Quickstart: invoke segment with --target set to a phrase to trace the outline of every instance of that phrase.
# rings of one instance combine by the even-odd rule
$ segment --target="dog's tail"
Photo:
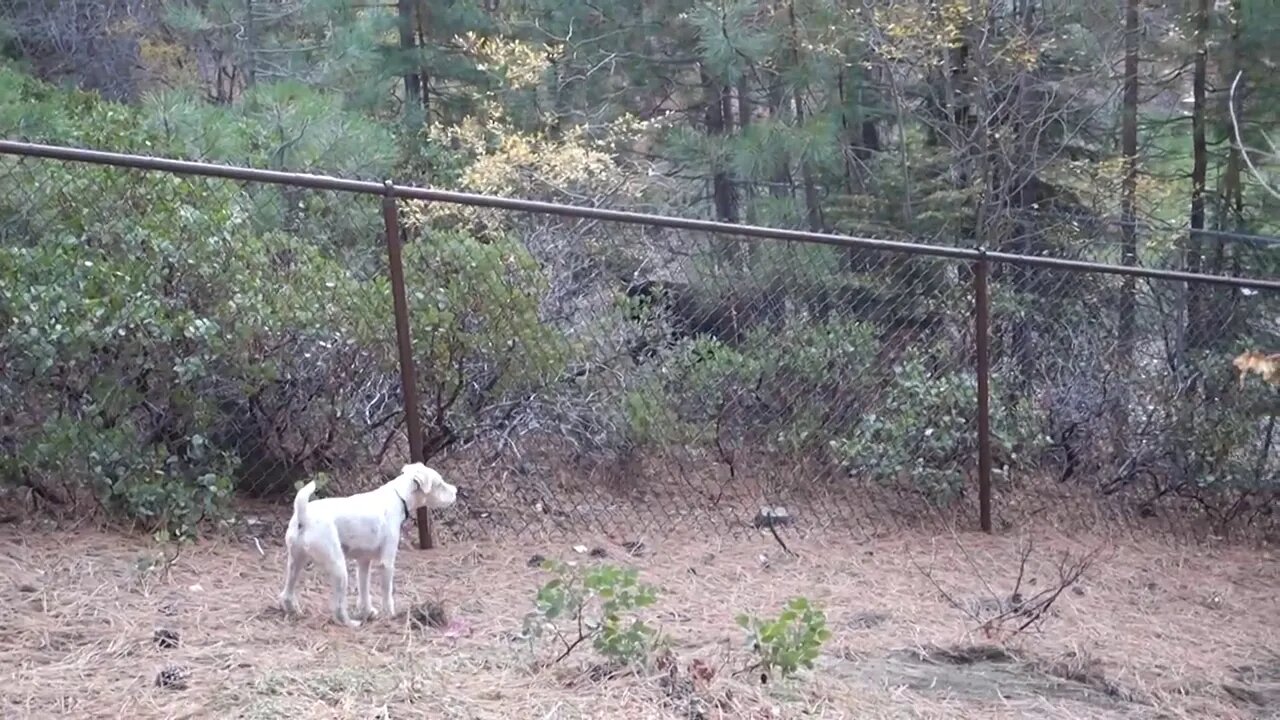
[[[295,516],[300,527],[304,524],[306,513],[306,507],[316,489],[316,485],[315,481],[311,481],[302,487],[296,494],[293,507]]]

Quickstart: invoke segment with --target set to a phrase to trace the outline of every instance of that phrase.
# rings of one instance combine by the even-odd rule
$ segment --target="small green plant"
[[[737,624],[747,631],[749,644],[758,657],[758,661],[746,670],[762,670],[766,673],[784,679],[794,675],[801,669],[812,669],[821,647],[830,636],[823,611],[812,605],[805,597],[797,597],[790,600],[776,619],[764,620],[743,614],[737,617]]]
[[[656,587],[639,581],[637,570],[601,565],[584,569],[575,564],[547,560],[542,567],[555,576],[537,591],[534,610],[525,617],[524,635],[532,643],[550,634],[564,646],[555,662],[561,661],[588,640],[594,649],[608,661],[624,665],[644,662],[656,642],[656,631],[633,613],[654,604],[657,596]]]

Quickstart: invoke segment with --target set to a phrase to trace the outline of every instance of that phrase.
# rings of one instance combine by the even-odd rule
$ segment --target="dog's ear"
[[[430,493],[436,482],[440,477],[437,472],[420,464],[416,466],[414,476],[419,488],[425,493]]]

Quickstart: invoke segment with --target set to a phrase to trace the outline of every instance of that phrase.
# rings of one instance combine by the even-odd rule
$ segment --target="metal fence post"
[[[402,258],[402,247],[399,229],[398,210],[392,182],[385,181],[382,205],[392,293],[406,425],[412,462],[425,462],[423,438],[416,386],[416,376],[409,322],[409,315]],[[432,549],[435,544],[430,514],[428,508],[418,508],[416,518],[419,534],[419,545],[421,549]]]
[[[991,474],[992,466],[989,397],[990,362],[989,353],[990,336],[989,262],[985,249],[979,248],[979,258],[974,264],[975,331],[977,388],[978,480],[981,530],[988,533],[992,532],[991,504],[992,500]]]

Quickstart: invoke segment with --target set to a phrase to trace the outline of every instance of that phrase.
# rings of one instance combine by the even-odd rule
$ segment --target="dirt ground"
[[[405,718],[534,720],[680,718],[1280,718],[1280,565],[1274,551],[1038,534],[1022,587],[1030,594],[1054,584],[1060,554],[1102,550],[1078,584],[1062,594],[1039,630],[1016,637],[1000,652],[956,603],[979,614],[1012,592],[1024,537],[908,533],[869,541],[828,534],[786,540],[799,557],[789,558],[768,533],[732,541],[693,536],[644,538],[644,553],[632,556],[619,543],[630,538],[582,538],[570,543],[456,543],[422,553],[404,545],[396,578],[401,615],[353,629],[335,627],[324,615],[326,592],[313,570],[303,591],[304,616],[290,620],[273,607],[281,579],[282,551],[278,534],[206,541],[185,549],[166,568],[165,549],[145,539],[94,530],[58,532],[32,525],[0,525],[0,716],[7,718]],[[553,648],[532,649],[517,636],[536,589],[549,576],[529,563],[534,554],[586,562],[611,562],[636,567],[661,593],[648,616],[666,635],[682,669],[696,658],[715,671],[709,683],[680,684],[658,669],[602,677],[588,647],[555,665]],[[741,612],[773,616],[794,595],[805,595],[825,608],[832,635],[815,669],[792,680],[761,684],[756,673],[738,673],[753,661],[733,618]],[[402,612],[411,603],[440,600],[464,632],[417,629]],[[173,687],[156,684],[165,668],[181,668]],[[604,549],[606,560],[578,552],[573,545]]]

